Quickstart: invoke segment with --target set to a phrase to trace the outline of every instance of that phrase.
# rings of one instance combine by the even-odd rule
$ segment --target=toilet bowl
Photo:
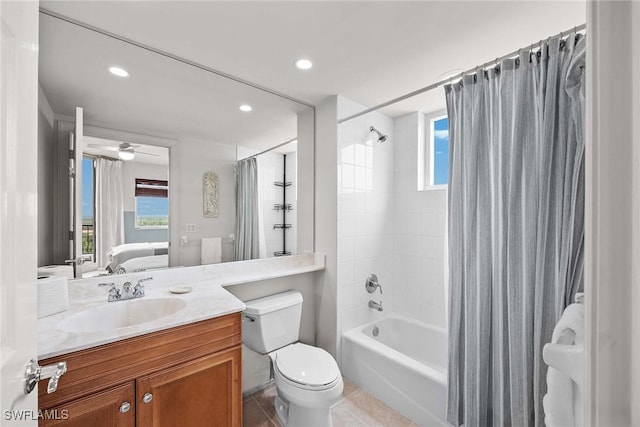
[[[272,362],[273,373],[277,391],[277,396],[274,403],[276,414],[281,424],[287,427],[307,426],[312,427],[332,427],[330,407],[341,399],[344,384],[338,365],[332,356],[322,349],[298,342],[302,300],[302,295],[296,291],[291,291],[246,302],[246,308],[243,319],[243,341],[249,348],[262,354],[268,354]]]

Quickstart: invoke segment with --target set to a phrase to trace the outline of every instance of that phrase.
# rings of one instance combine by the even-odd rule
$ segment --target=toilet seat
[[[330,354],[324,350],[319,348],[299,343],[285,347],[275,352],[274,363],[274,370],[281,375],[281,378],[293,386],[307,390],[325,390],[335,386],[338,382],[340,377],[340,372],[336,362]]]

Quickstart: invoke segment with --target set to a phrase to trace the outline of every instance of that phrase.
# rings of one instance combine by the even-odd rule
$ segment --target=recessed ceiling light
[[[116,67],[114,66],[109,68],[109,71],[113,74],[120,77],[125,77],[129,76],[129,73],[125,70],[119,67]]]
[[[300,69],[303,70],[308,70],[312,68],[313,64],[310,60],[306,59],[299,59],[295,62],[295,66]]]
[[[240,106],[239,109],[244,112],[248,112],[252,111],[252,107],[250,105],[244,104]]]

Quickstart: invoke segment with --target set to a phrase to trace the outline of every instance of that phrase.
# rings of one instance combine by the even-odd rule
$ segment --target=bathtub
[[[449,426],[446,420],[447,378],[446,374],[447,358],[447,342],[446,331],[391,313],[382,319],[353,329],[343,334],[342,341],[342,372],[349,379],[393,408],[421,426]],[[375,337],[373,333],[376,326],[379,332]]]

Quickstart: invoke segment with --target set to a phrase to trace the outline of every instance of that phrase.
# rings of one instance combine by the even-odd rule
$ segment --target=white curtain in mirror
[[[123,213],[124,207],[123,184],[122,161],[115,161],[103,158],[98,158],[96,164],[96,190],[95,195],[96,211],[96,258],[99,268],[104,268],[109,262],[107,254],[113,247],[124,243],[124,234]]]
[[[257,162],[255,158],[250,158],[238,161],[236,171],[237,178],[236,185],[236,236],[234,252],[234,260],[246,260],[259,258],[260,254],[259,233],[258,181]]]

